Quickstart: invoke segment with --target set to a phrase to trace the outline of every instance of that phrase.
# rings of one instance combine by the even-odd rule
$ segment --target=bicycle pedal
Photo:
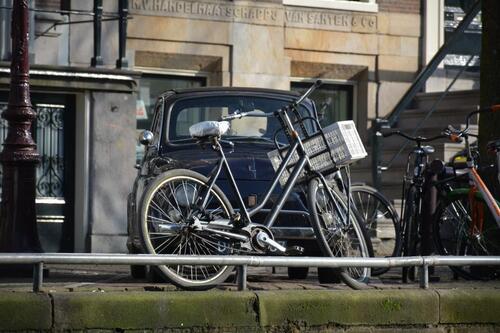
[[[305,250],[303,247],[294,245],[296,246],[291,246],[286,248],[286,252],[284,253],[287,255],[294,256],[298,256],[303,254]]]

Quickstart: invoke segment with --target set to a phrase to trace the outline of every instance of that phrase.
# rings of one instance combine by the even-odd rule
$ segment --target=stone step
[[[465,91],[456,91],[448,92],[447,94],[439,104],[440,106],[445,105],[448,107],[459,107],[465,105],[470,105],[479,104],[479,90],[467,90]],[[416,95],[414,100],[412,106],[416,108],[429,110],[440,97],[441,99],[442,92],[436,92],[432,93],[420,93]]]
[[[402,113],[396,127],[404,129],[411,129],[413,130],[418,127],[424,129],[436,129],[439,131],[445,128],[449,125],[456,127],[466,122],[466,118],[468,114],[476,109],[477,105],[466,105],[459,108],[449,108],[442,110],[438,110],[422,123],[421,122],[428,114],[427,110],[420,109],[408,110]],[[477,124],[478,118],[479,117],[475,116],[471,118],[471,123]]]

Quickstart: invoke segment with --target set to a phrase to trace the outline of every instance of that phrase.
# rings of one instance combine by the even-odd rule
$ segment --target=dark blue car
[[[146,151],[131,193],[128,200],[128,223],[129,237],[127,245],[130,253],[146,253],[142,245],[138,215],[141,197],[148,183],[160,174],[168,170],[177,168],[190,169],[207,176],[217,162],[217,156],[213,150],[198,143],[189,134],[189,127],[198,122],[210,120],[219,120],[221,117],[236,112],[273,112],[292,102],[298,95],[292,92],[266,89],[248,88],[204,88],[168,91],[159,96],[156,106],[151,130],[142,134],[146,145]],[[267,153],[272,150],[276,149],[275,142],[286,143],[285,135],[279,131],[280,125],[276,118],[249,117],[231,121],[231,130],[222,137],[222,145],[241,194],[247,207],[254,206],[267,190],[274,175],[274,170]],[[273,228],[274,238],[288,246],[303,246],[305,255],[320,255],[309,221],[305,199],[301,189],[297,187],[296,191],[290,195]],[[237,207],[233,192],[222,176],[217,184],[227,196],[233,206]],[[314,116],[316,111],[313,103],[307,99],[301,106],[299,112],[306,116]],[[293,268],[288,271],[291,277],[306,277],[308,268]],[[253,218],[253,222],[262,223],[269,209],[264,209]],[[278,188],[266,208],[271,207],[282,189]],[[133,267],[132,273],[139,276],[142,272],[137,267]]]

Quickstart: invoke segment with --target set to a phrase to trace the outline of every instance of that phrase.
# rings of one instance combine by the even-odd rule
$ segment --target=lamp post
[[[3,145],[3,150],[0,154],[0,161],[3,167],[2,196],[0,219],[0,252],[40,252],[41,248],[37,230],[35,201],[36,193],[36,165],[39,161],[39,156],[36,150],[36,145],[31,134],[31,125],[36,116],[30,100],[29,79],[29,11],[28,0],[13,0],[11,36],[12,40],[12,57],[10,73],[11,80],[9,97],[7,110],[3,112],[2,117],[8,121],[8,133]]]

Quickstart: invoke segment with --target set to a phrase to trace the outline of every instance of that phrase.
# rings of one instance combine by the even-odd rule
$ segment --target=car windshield
[[[178,100],[171,108],[168,132],[168,141],[190,140],[189,127],[194,124],[203,121],[216,121],[220,120],[221,116],[226,116],[238,112],[248,112],[252,111],[253,116],[236,119],[230,121],[230,129],[224,137],[233,140],[251,140],[266,141],[273,142],[276,131],[281,128],[277,117],[258,117],[259,113],[266,113],[273,112],[289,104],[291,100],[277,99],[265,97],[243,96],[212,96],[208,97],[204,97]],[[304,106],[300,106],[299,111],[303,117],[308,117],[312,115]],[[286,139],[282,131],[277,136],[278,142],[285,143]],[[306,121],[305,124],[308,131],[313,131],[313,125],[311,121]]]

